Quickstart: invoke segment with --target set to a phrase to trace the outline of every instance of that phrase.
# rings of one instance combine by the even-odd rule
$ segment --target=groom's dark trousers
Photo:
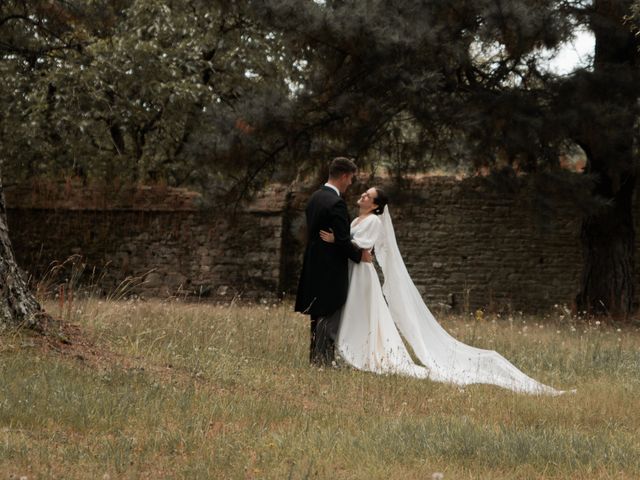
[[[310,356],[310,363],[320,365],[330,365],[334,358],[334,347],[340,324],[340,320],[342,309],[340,308],[332,315],[321,317],[311,317],[311,333]]]
[[[348,289],[348,258],[359,263],[362,253],[350,240],[350,222],[346,204],[343,199],[332,188],[324,186],[311,196],[306,208],[307,240],[301,275],[296,298],[295,311],[310,315],[311,325],[310,359],[312,363],[320,365],[329,364],[333,358],[333,347],[339,326],[340,311],[346,300]],[[336,243],[325,243],[319,237],[320,230],[333,231]]]

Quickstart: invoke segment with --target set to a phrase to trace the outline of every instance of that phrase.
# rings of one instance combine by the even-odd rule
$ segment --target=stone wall
[[[400,249],[412,278],[428,305],[463,310],[481,308],[530,311],[547,310],[555,304],[572,305],[578,288],[581,270],[581,253],[579,241],[579,214],[559,192],[553,192],[555,199],[534,198],[529,187],[514,192],[489,185],[486,179],[473,178],[460,181],[450,177],[426,177],[398,186],[386,181],[369,181],[367,185],[382,185],[390,195],[390,207]],[[285,243],[296,251],[288,263],[289,278],[294,279],[300,266],[298,250],[304,242],[304,225],[303,208],[308,192],[302,192],[290,203],[289,228],[285,233]],[[347,201],[354,205],[358,194],[365,189],[366,185],[355,185]],[[553,212],[541,207],[554,204]]]
[[[103,276],[99,286],[107,293],[130,275],[144,280],[134,291],[149,296],[183,293],[218,298],[269,298],[295,292],[305,240],[304,206],[312,189],[289,185],[272,187],[234,216],[201,209],[199,197],[191,192],[168,190],[122,195],[107,199],[94,194],[71,201],[69,195],[17,192],[7,193],[9,227],[19,263],[36,278],[41,278],[54,260],[63,260],[73,254],[82,254],[88,271],[94,268]],[[400,248],[411,276],[431,307],[451,307],[461,310],[480,308],[533,311],[547,310],[555,304],[571,305],[578,289],[581,267],[579,236],[579,214],[560,192],[548,192],[552,198],[534,198],[531,188],[496,190],[483,179],[458,180],[446,177],[426,177],[400,186],[386,181],[368,181],[369,185],[382,183],[390,193],[392,213]],[[353,186],[347,202],[352,207],[365,184]],[[555,205],[553,212],[540,207]]]
[[[81,255],[85,265],[82,282],[91,283],[106,295],[115,292],[126,278],[133,283],[129,292],[149,296],[163,296],[181,294],[223,298],[274,296],[278,291],[280,280],[280,260],[283,205],[271,200],[285,197],[274,190],[266,192],[253,203],[235,215],[225,212],[208,211],[199,207],[199,197],[190,192],[165,189],[161,191],[148,191],[136,198],[128,194],[104,203],[100,194],[87,197],[77,188],[74,193],[8,191],[7,198],[10,234],[18,262],[36,281],[46,276],[55,262],[62,262],[73,254]],[[61,269],[55,281],[62,282],[72,274],[69,268]]]

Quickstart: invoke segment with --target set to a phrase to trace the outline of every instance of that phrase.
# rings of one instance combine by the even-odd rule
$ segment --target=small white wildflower
[[[444,478],[444,474],[440,472],[434,472],[432,475],[432,480],[443,480]]]
[[[602,323],[600,321],[596,321],[595,324],[597,326],[598,326]]]

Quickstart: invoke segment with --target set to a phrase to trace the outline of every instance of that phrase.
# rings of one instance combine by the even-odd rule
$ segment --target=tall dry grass
[[[78,324],[93,342],[85,356],[71,356],[40,348],[22,334],[0,337],[0,477],[63,478],[372,478],[430,479],[438,471],[445,479],[584,478],[640,478],[640,373],[640,332],[634,327],[619,328],[553,316],[503,318],[443,317],[443,325],[460,340],[499,351],[531,376],[559,388],[578,388],[577,394],[554,398],[521,395],[490,386],[457,387],[396,376],[380,376],[346,369],[317,370],[307,364],[308,333],[305,318],[291,312],[291,305],[221,306],[175,302],[103,301],[91,296],[65,310],[68,319]],[[53,312],[59,305],[53,301],[48,306]]]

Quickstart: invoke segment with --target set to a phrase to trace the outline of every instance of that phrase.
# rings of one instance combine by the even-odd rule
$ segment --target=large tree
[[[434,156],[448,157],[469,165],[544,176],[583,200],[585,215],[582,228],[584,271],[576,305],[580,311],[626,318],[632,310],[634,297],[634,236],[632,201],[636,181],[638,102],[640,90],[638,40],[630,22],[632,0],[476,0],[472,1],[350,0],[261,0],[253,3],[260,19],[296,46],[305,75],[292,119],[299,131],[314,129],[314,142],[306,150],[311,159],[336,150],[362,157],[393,156],[398,137],[402,135],[403,155],[410,154],[419,167]],[[568,75],[558,75],[548,68],[548,58],[580,28],[591,30],[597,43],[591,64]],[[584,174],[579,179],[562,171],[560,155],[580,146],[588,160]],[[271,127],[257,124],[256,132]]]
[[[66,36],[69,30],[63,9],[55,2],[33,2],[9,0],[0,4],[0,64],[5,72],[6,64],[14,64],[26,71],[36,70],[42,58],[54,52],[77,48],[78,44],[75,39]],[[0,179],[0,330],[10,327],[23,326],[33,329],[43,329],[47,316],[27,286],[22,273],[16,263],[8,233],[4,193]],[[3,75],[4,82],[2,98],[20,101],[20,94],[15,89],[16,85],[12,78]],[[0,168],[6,163],[7,158],[4,154],[0,159]],[[4,128],[7,122],[6,116],[2,123]]]
[[[4,195],[0,183],[0,332],[7,327],[25,326],[36,329],[42,326],[44,315],[40,306],[26,285],[22,273],[16,263],[8,234],[5,208]]]
[[[589,26],[595,34],[596,42],[593,70],[573,78],[560,91],[574,101],[575,105],[562,104],[580,115],[580,119],[571,123],[567,135],[582,147],[587,157],[586,174],[594,175],[593,195],[606,200],[606,206],[586,215],[582,225],[582,240],[584,256],[584,265],[581,290],[577,298],[578,309],[624,316],[632,310],[634,299],[634,268],[635,236],[633,216],[633,201],[637,176],[638,105],[640,86],[638,41],[625,21],[629,14],[632,2],[599,0],[594,2],[589,19]]]
[[[289,63],[277,34],[259,29],[246,13],[248,2],[205,1],[115,0],[9,0],[0,3],[0,94],[0,160],[2,179],[10,185],[36,179],[53,181],[72,178],[116,185],[166,181],[169,185],[198,184],[206,187],[205,192],[225,194],[229,190],[248,191],[234,153],[239,138],[246,137],[252,128],[237,110],[240,103],[245,116],[252,102],[282,106],[288,100],[288,82],[295,82],[296,71]],[[40,309],[21,278],[13,257],[6,226],[4,197],[0,196],[1,269],[2,323],[35,325]],[[257,152],[260,143],[253,141],[252,148]]]
[[[446,158],[475,168],[488,167],[539,175],[575,191],[586,191],[583,236],[585,273],[576,306],[591,312],[626,316],[633,303],[633,227],[630,203],[635,186],[635,146],[638,98],[638,39],[632,34],[631,0],[421,0],[247,0],[243,2],[80,0],[10,0],[0,3],[0,66],[3,79],[0,155],[6,176],[12,183],[43,174],[129,182],[166,181],[171,184],[197,183],[242,195],[273,178],[286,179],[336,152],[384,162],[397,172],[421,169],[435,158]],[[590,29],[597,39],[593,64],[564,77],[548,71],[546,57],[580,27]],[[580,145],[589,161],[582,180],[561,172],[560,153]],[[12,262],[8,240],[2,258]]]

